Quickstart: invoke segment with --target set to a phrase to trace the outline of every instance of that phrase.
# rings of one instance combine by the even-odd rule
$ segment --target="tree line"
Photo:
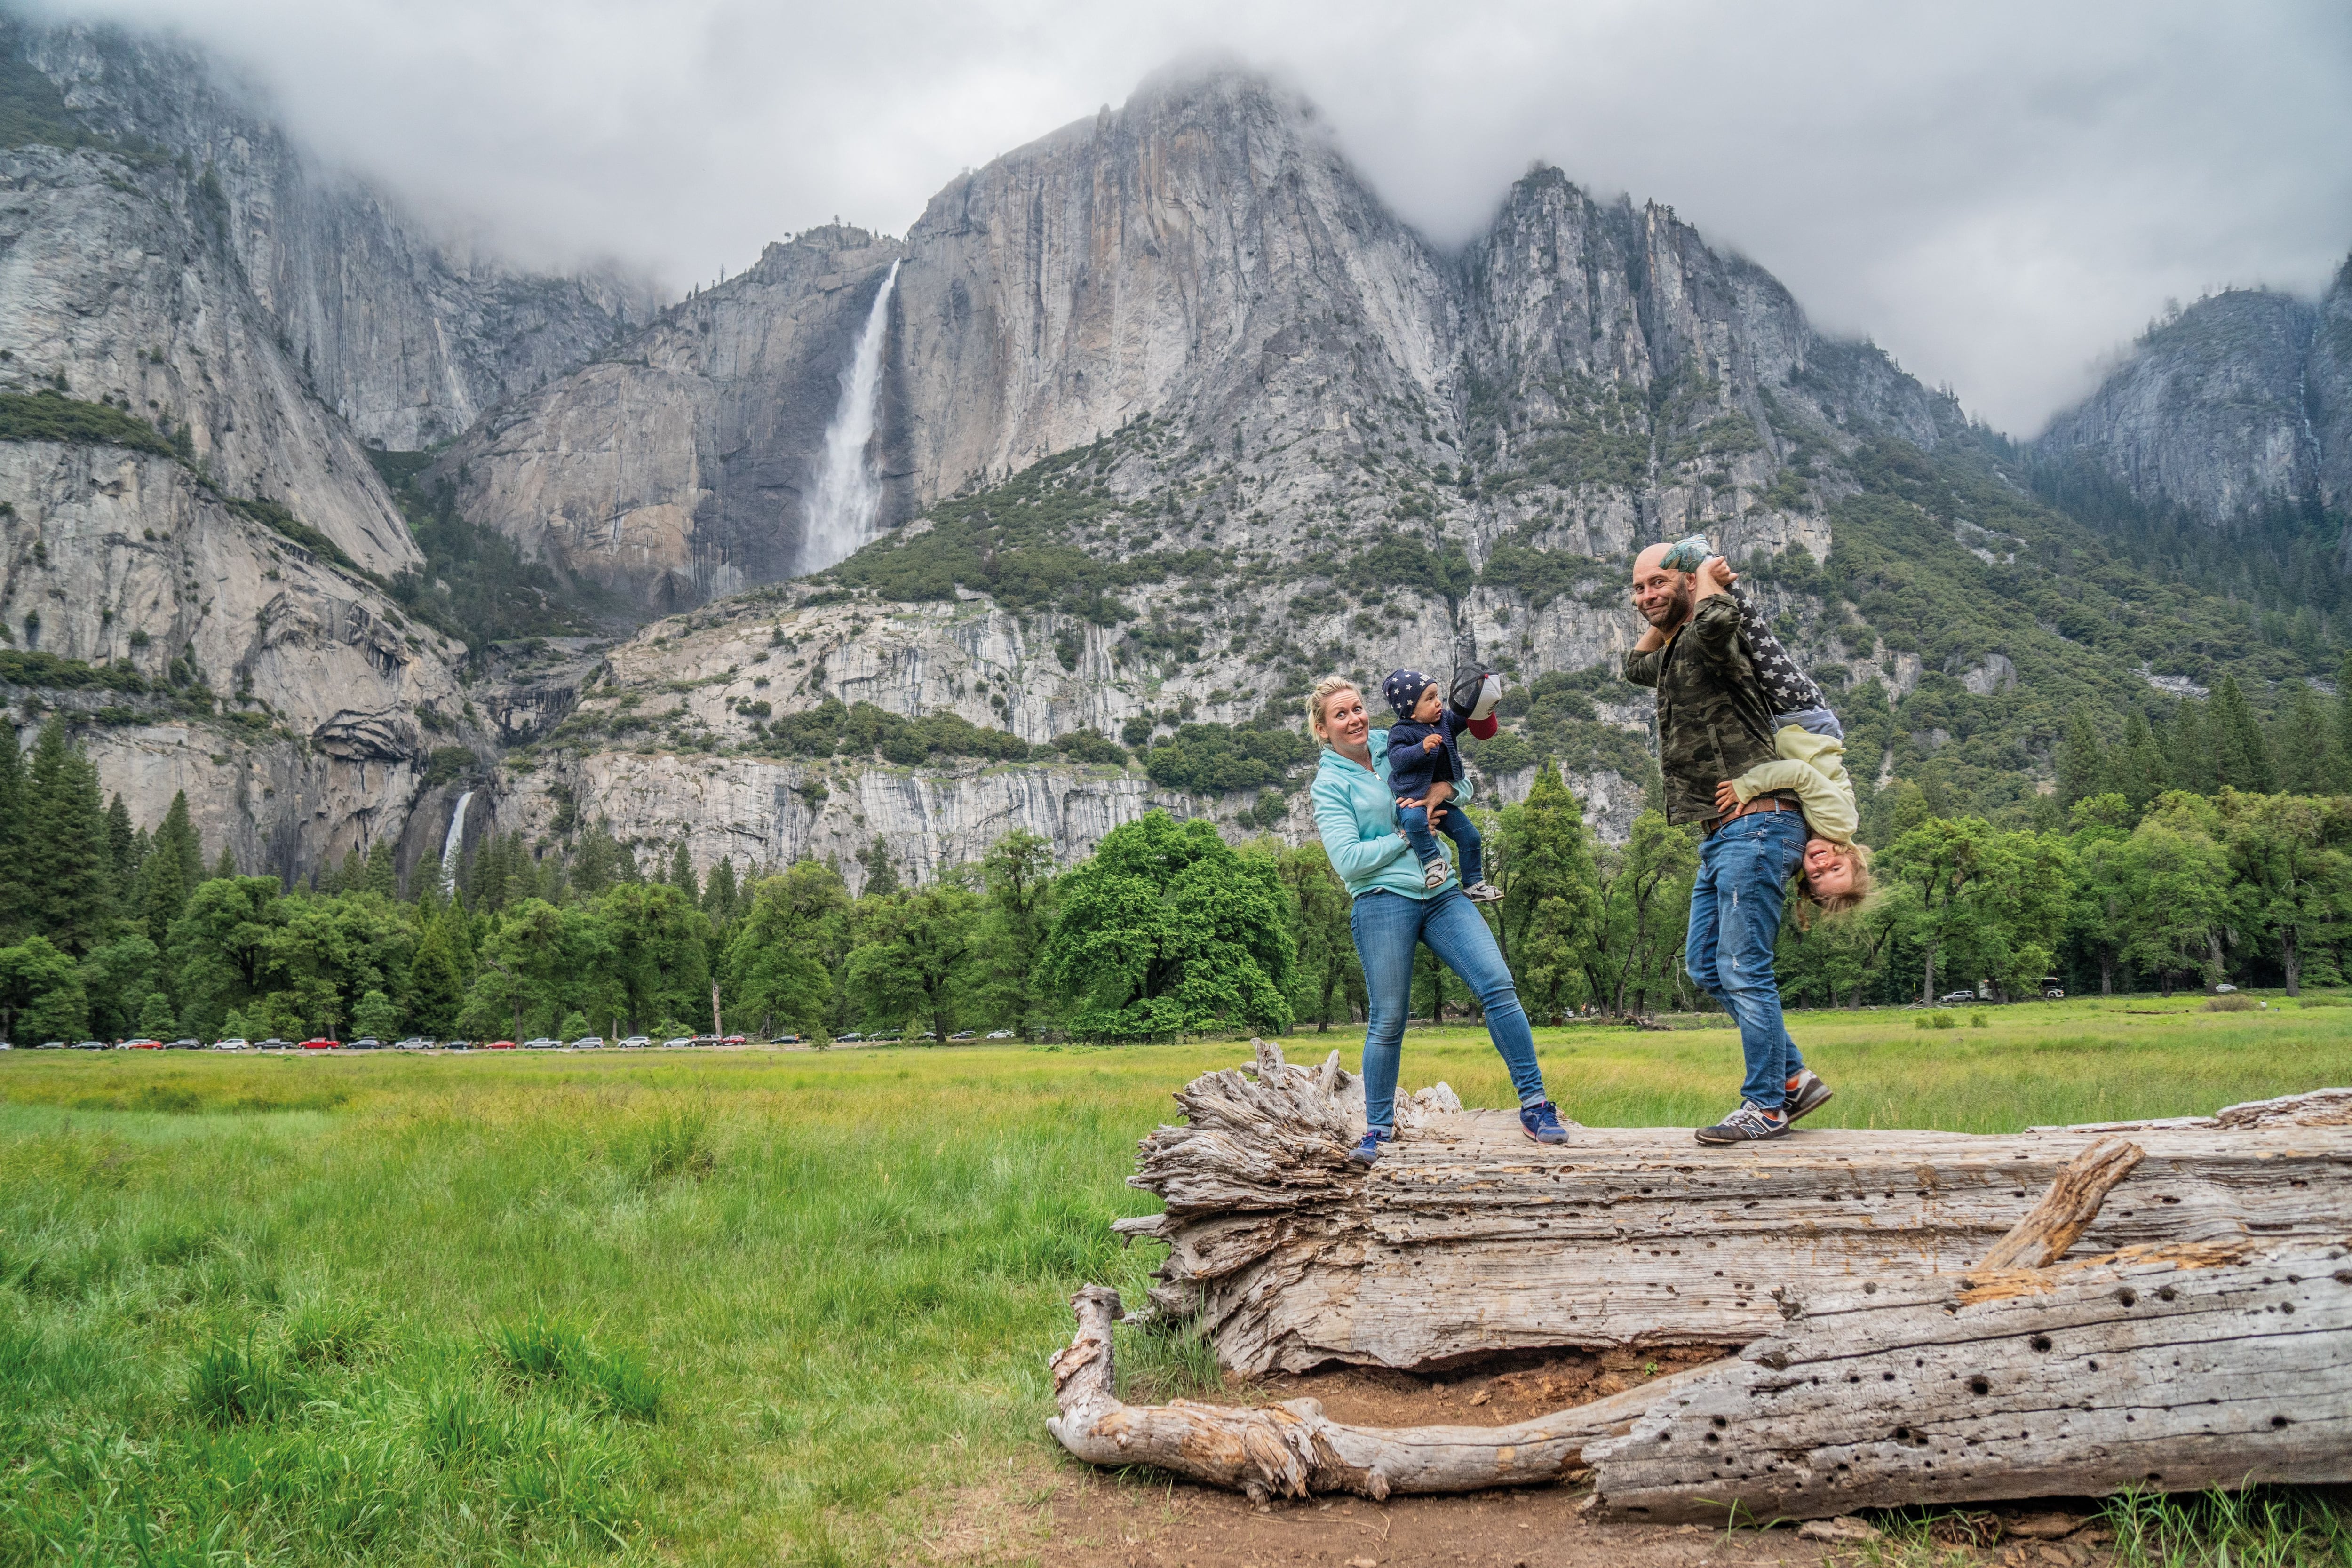
[[[208,860],[182,795],[152,830],[133,825],[121,797],[102,805],[96,770],[54,721],[27,751],[0,744],[0,1031],[16,1039],[421,1035],[436,1038],[789,1029],[820,1038],[857,1030],[1010,1030],[1141,1041],[1223,1029],[1327,1029],[1362,1018],[1364,991],[1349,923],[1349,899],[1318,843],[1226,842],[1212,822],[1154,813],[1114,829],[1085,860],[1059,868],[1045,839],[1016,831],[971,865],[910,887],[877,842],[856,897],[839,868],[814,860],[745,878],[725,858],[699,876],[685,847],[623,844],[598,823],[565,848],[491,833],[465,858],[450,889],[428,866],[404,889],[388,842],[297,884],[241,873],[225,848]],[[2030,996],[2053,974],[2078,992],[2216,984],[2343,984],[2352,939],[2352,795],[2174,787],[2162,751],[2131,736],[2109,744],[2080,713],[2057,757],[2059,824],[1934,813],[1916,785],[1876,790],[1878,897],[1849,915],[1806,923],[1794,899],[1781,936],[1780,975],[1790,1001],[1820,1006],[1931,1001],[1948,986]],[[1705,1005],[1681,970],[1697,835],[1644,809],[1622,845],[1600,842],[1557,767],[1545,765],[1522,802],[1479,813],[1503,900],[1487,913],[1533,1016],[1633,1016]],[[1439,1017],[1471,1006],[1456,982],[1423,954],[1414,1013]],[[2323,763],[2352,753],[2326,738]]]

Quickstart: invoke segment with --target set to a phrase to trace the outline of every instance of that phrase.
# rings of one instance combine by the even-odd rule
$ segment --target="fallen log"
[[[1685,1129],[1577,1129],[1565,1148],[1530,1144],[1509,1111],[1464,1111],[1442,1084],[1400,1106],[1400,1138],[1368,1173],[1345,1159],[1363,1126],[1360,1081],[1284,1063],[1278,1048],[1263,1043],[1252,1064],[1199,1078],[1176,1095],[1187,1121],[1146,1136],[1132,1184],[1160,1195],[1165,1213],[1118,1222],[1120,1233],[1169,1246],[1150,1297],[1168,1319],[1198,1318],[1224,1367],[1246,1373],[1307,1370],[1332,1361],[1412,1369],[1519,1350],[1748,1343],[1781,1327],[1795,1281],[1940,1285],[1972,1268],[2098,1131],[2058,1128],[2004,1137],[1904,1131],[1815,1131],[1732,1151],[1699,1149]],[[2076,1256],[2192,1243],[2338,1236],[2352,1229],[2352,1091],[2329,1091],[2130,1131],[2145,1157],[2121,1194],[2064,1241]]]
[[[2135,1248],[2046,1270],[1992,1270],[1901,1288],[1793,1294],[1785,1328],[1675,1391],[1624,1434],[1585,1449],[1603,1513],[1659,1521],[1831,1516],[1866,1508],[2147,1489],[2174,1491],[2269,1482],[2352,1482],[2352,1240],[2341,1237],[2275,1242],[2252,1239]]]
[[[1150,1465],[1214,1486],[1244,1491],[1254,1500],[1348,1493],[1380,1500],[1393,1495],[1455,1493],[1501,1487],[1552,1484],[1578,1464],[1585,1446],[1627,1426],[1658,1401],[1669,1397],[1712,1367],[1689,1368],[1588,1405],[1504,1426],[1362,1427],[1328,1420],[1313,1398],[1254,1408],[1177,1400],[1162,1405],[1127,1405],[1116,1394],[1111,1323],[1122,1311],[1117,1291],[1089,1285],[1072,1297],[1077,1336],[1051,1361],[1058,1414],[1046,1423],[1057,1441],[1082,1460],[1102,1466]]]
[[[2062,1165],[2049,1189],[2032,1209],[1996,1242],[1980,1261],[1979,1269],[2043,1268],[2061,1258],[2097,1216],[2108,1194],[2145,1159],[2145,1150],[2122,1139],[2102,1139]]]

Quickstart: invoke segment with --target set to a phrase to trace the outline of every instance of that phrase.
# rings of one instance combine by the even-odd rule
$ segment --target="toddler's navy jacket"
[[[1436,724],[1399,721],[1388,731],[1391,791],[1399,799],[1423,796],[1433,782],[1459,783],[1465,775],[1455,739],[1465,723],[1450,709],[1443,710]],[[1433,733],[1441,736],[1444,742],[1438,749],[1423,752],[1421,742]]]

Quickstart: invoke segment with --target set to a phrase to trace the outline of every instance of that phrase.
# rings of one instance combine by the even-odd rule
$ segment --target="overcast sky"
[[[835,217],[900,235],[955,174],[1127,95],[1139,78],[1172,59],[1218,51],[1288,79],[1323,108],[1344,147],[1394,206],[1441,243],[1458,244],[1485,224],[1510,180],[1540,157],[1595,191],[1657,200],[1780,275],[1823,327],[1868,335],[2000,427],[2030,435],[2165,304],[2223,285],[2260,283],[2315,294],[2352,247],[2352,7],[2342,1],[1761,5],[1745,0],[1202,0],[1182,6],[1062,0],[836,0],[825,5],[695,0],[47,0],[44,10],[174,28],[250,73],[319,149],[541,264],[611,255],[677,287],[749,264],[765,242]]]

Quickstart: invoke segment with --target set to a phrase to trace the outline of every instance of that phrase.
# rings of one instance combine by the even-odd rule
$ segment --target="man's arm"
[[[1664,641],[1663,637],[1657,646],[1644,648],[1640,642],[1623,657],[1622,678],[1631,684],[1655,689],[1661,679],[1664,657]]]
[[[1748,674],[1750,665],[1740,647],[1740,620],[1738,602],[1717,585],[1713,592],[1699,595],[1688,627],[1700,657],[1720,672],[1735,677]]]

